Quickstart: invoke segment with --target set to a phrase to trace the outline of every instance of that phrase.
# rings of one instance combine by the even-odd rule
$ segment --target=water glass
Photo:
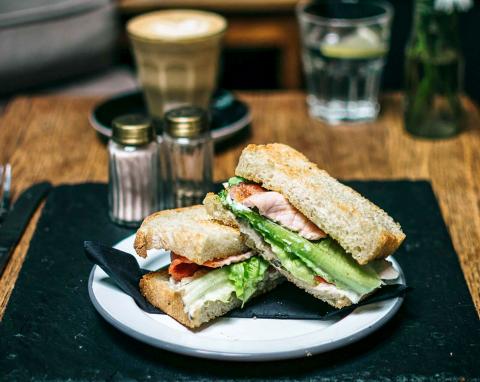
[[[391,5],[384,1],[370,0],[316,0],[300,2],[297,7],[297,15],[301,31],[303,64],[307,83],[307,100],[310,115],[314,118],[320,119],[332,124],[370,120],[375,119],[379,112],[378,95],[385,58],[389,46],[390,28],[393,11]]]

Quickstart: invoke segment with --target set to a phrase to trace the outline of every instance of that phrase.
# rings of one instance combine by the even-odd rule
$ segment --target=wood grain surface
[[[215,164],[215,178],[219,181],[232,175],[239,155],[246,143],[284,142],[300,150],[335,177],[346,179],[427,179],[431,181],[446,221],[476,308],[480,312],[480,206],[480,116],[475,105],[468,100],[464,100],[468,128],[457,138],[439,141],[430,141],[413,138],[403,131],[401,97],[398,93],[382,97],[382,113],[376,122],[357,125],[329,127],[308,117],[302,92],[262,92],[238,94],[252,107],[253,121],[250,137],[236,139],[217,153]],[[25,97],[15,99],[7,107],[0,121],[0,163],[10,161],[13,166],[13,186],[16,194],[33,183],[43,180],[49,180],[56,184],[107,180],[107,150],[88,123],[88,114],[99,98]],[[0,318],[3,313],[23,262],[39,213],[37,212],[0,280]]]

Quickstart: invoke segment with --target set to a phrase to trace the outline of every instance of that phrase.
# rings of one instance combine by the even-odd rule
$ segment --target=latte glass
[[[182,106],[197,106],[207,109],[216,84],[221,41],[227,26],[226,20],[221,16],[213,13],[193,10],[170,10],[149,13],[144,15],[138,16],[128,22],[127,31],[132,45],[138,72],[139,79],[142,86],[149,112],[154,119],[161,119],[167,111]]]

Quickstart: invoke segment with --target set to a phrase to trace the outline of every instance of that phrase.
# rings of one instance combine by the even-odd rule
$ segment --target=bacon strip
[[[171,263],[168,269],[169,273],[175,281],[180,281],[184,278],[193,276],[193,274],[201,268],[201,266],[191,261],[185,257],[177,255],[172,252],[171,255]]]
[[[251,251],[242,254],[229,256],[229,257],[221,259],[216,259],[210,260],[202,264],[204,266],[211,268],[217,268],[246,260],[255,255],[255,253]]]
[[[246,260],[251,257],[255,255],[255,253],[251,251],[242,254],[229,256],[229,257],[221,259],[213,259],[208,261],[201,265],[197,264],[193,262],[187,258],[176,254],[172,252],[171,255],[171,263],[168,269],[169,273],[175,281],[180,281],[184,278],[193,276],[198,270],[208,268],[217,268]]]

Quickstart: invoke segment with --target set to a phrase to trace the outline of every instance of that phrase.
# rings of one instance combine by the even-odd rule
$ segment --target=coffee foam
[[[167,21],[169,20],[162,21],[158,21],[151,25],[151,31],[156,35],[163,37],[190,37],[195,36],[199,34],[204,34],[210,30],[210,24],[206,20],[194,19],[183,19],[185,20],[173,21]]]
[[[175,40],[203,38],[218,34],[224,30],[226,26],[226,22],[224,18],[213,13],[200,11],[177,10],[175,11],[159,11],[136,17],[129,22],[127,28],[128,32],[134,37],[155,40]]]

